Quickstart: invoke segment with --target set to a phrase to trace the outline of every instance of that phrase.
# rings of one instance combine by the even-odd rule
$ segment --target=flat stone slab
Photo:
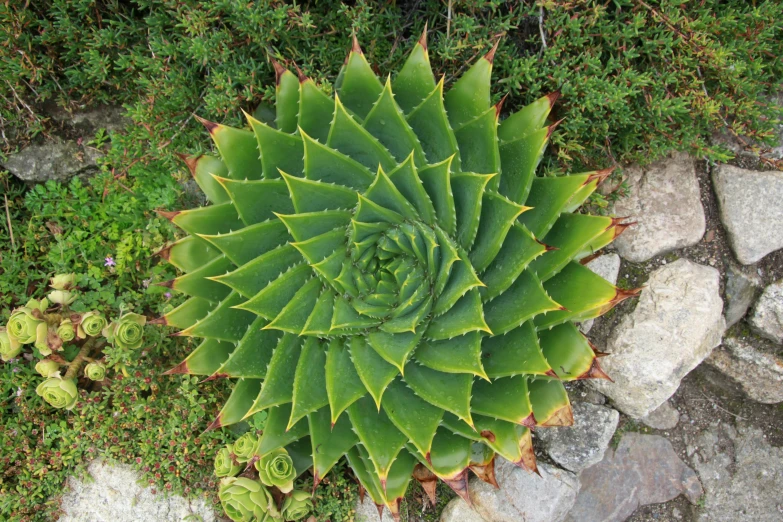
[[[561,522],[573,505],[579,488],[579,481],[575,474],[541,462],[538,467],[541,476],[526,471],[497,456],[496,462],[496,477],[500,490],[476,478],[470,479],[469,490],[474,510],[479,516],[479,520],[487,522]],[[444,511],[441,522],[479,522],[474,518],[458,518],[471,509],[461,498],[454,498]],[[452,506],[452,504],[462,504],[462,506]]]
[[[738,383],[749,397],[758,402],[770,404],[783,402],[783,359],[771,353],[767,353],[759,350],[749,341],[735,338],[727,338],[719,348],[715,349],[707,360],[709,364]]]
[[[736,429],[729,425],[712,426],[695,440],[697,448],[689,447],[689,453],[693,451],[694,466],[700,477],[706,492],[705,502],[698,515],[698,522],[737,522],[742,521],[765,522],[780,522],[783,518],[783,448],[772,447],[758,428],[740,426]]]
[[[21,180],[29,182],[44,182],[50,180],[64,182],[77,175],[82,175],[97,171],[96,160],[102,154],[95,149],[88,147],[82,147],[73,141],[67,141],[56,138],[40,144],[33,144],[10,156],[4,163],[4,167]]]
[[[655,256],[698,243],[705,232],[706,222],[700,196],[700,189],[696,175],[694,159],[686,154],[678,153],[644,168],[634,167],[625,170],[630,195],[615,203],[612,211],[617,216],[627,217],[637,224],[628,229],[613,243],[622,258],[634,262],[644,262]]]
[[[565,469],[577,473],[601,461],[616,429],[619,421],[619,414],[616,410],[606,407],[583,402],[576,402],[572,404],[574,423],[571,427],[554,427],[537,429],[534,434],[540,440],[546,453],[556,462]]]
[[[751,327],[762,336],[779,344],[783,343],[783,279],[766,287],[755,306],[750,321]]]
[[[632,514],[639,506],[669,501],[684,493],[690,502],[696,503],[703,493],[701,485],[695,472],[679,458],[668,440],[656,435],[646,435],[630,432],[624,434],[617,449],[607,451],[603,461],[585,470],[580,476],[581,489],[574,506],[565,520],[569,522],[622,522]]]
[[[677,389],[682,378],[705,359],[719,343],[726,326],[722,313],[723,303],[719,292],[720,274],[716,269],[699,265],[681,258],[652,272],[646,287],[642,292],[635,310],[623,318],[608,340],[605,350],[611,354],[601,361],[604,370],[614,381],[590,380],[588,384],[612,400],[613,404],[626,414],[638,418],[646,416],[670,398]]]
[[[167,522],[180,522],[193,515],[199,516],[202,522],[212,522],[217,520],[215,513],[204,499],[188,499],[177,495],[153,494],[151,488],[139,485],[140,475],[129,466],[124,464],[109,464],[96,459],[89,466],[88,471],[92,478],[83,481],[70,476],[67,482],[68,488],[62,498],[61,508],[64,514],[59,518],[59,522],[135,522],[144,521]]]
[[[783,179],[783,172],[773,171],[751,171],[728,165],[719,165],[713,171],[712,179],[720,210],[721,220],[728,234],[730,244],[738,260],[743,264],[754,264],[768,254],[783,247]]]

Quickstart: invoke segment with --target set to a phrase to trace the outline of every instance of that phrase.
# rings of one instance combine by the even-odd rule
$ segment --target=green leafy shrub
[[[198,138],[187,116],[195,111],[214,120],[237,125],[240,107],[249,110],[272,98],[272,67],[261,59],[270,51],[292,58],[319,82],[335,77],[342,55],[342,36],[354,32],[363,40],[368,59],[384,70],[397,70],[404,60],[404,42],[419,35],[426,20],[431,30],[430,52],[436,75],[445,75],[447,88],[468,61],[500,34],[506,34],[497,55],[496,74],[503,82],[495,97],[508,92],[507,110],[522,106],[559,87],[564,95],[556,116],[565,120],[552,147],[559,168],[593,166],[609,155],[617,161],[649,161],[675,148],[718,159],[725,154],[709,144],[708,136],[727,122],[734,132],[756,139],[773,136],[774,111],[763,94],[775,91],[783,74],[783,30],[778,22],[783,15],[780,2],[650,0],[646,1],[549,0],[528,2],[457,0],[447,5],[441,1],[381,3],[362,1],[353,5],[329,0],[308,5],[233,0],[217,2],[152,0],[93,2],[89,0],[37,0],[0,5],[0,77],[0,108],[6,136],[13,137],[13,126],[30,127],[22,136],[49,131],[45,113],[27,110],[19,100],[53,100],[68,107],[77,102],[119,101],[128,105],[131,117],[144,126],[132,131],[136,139],[148,144],[143,156],[165,154],[172,144],[185,148]]]

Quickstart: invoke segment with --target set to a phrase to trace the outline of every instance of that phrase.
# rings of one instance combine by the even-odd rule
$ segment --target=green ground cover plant
[[[12,309],[46,295],[49,277],[69,271],[78,275],[81,311],[96,309],[110,317],[131,311],[155,318],[179,305],[185,298],[154,284],[175,277],[175,271],[152,254],[179,234],[154,209],[190,207],[201,202],[181,189],[190,174],[173,153],[207,151],[213,147],[192,114],[230,125],[242,125],[241,109],[261,115],[275,99],[273,69],[267,55],[292,59],[329,94],[345,55],[345,40],[353,31],[361,39],[367,59],[382,71],[398,70],[426,20],[430,28],[429,54],[436,76],[444,75],[447,88],[498,36],[503,36],[495,61],[493,103],[509,92],[504,111],[513,111],[558,88],[562,94],[553,118],[564,118],[543,161],[543,173],[555,174],[634,161],[648,162],[675,148],[720,161],[727,152],[711,145],[710,133],[727,128],[750,141],[772,138],[776,114],[765,95],[778,90],[783,72],[782,6],[778,2],[584,0],[528,2],[438,1],[287,4],[282,2],[77,1],[10,2],[0,5],[0,159],[28,143],[62,131],[47,110],[53,103],[71,110],[96,103],[122,103],[134,123],[121,133],[83,137],[106,151],[101,174],[90,180],[27,187],[0,170],[1,211],[0,240],[0,324],[5,324]],[[89,390],[71,413],[51,409],[34,391],[40,379],[32,359],[22,358],[0,366],[0,518],[11,520],[50,520],[57,509],[55,497],[65,479],[94,456],[105,456],[135,465],[156,490],[208,495],[216,503],[217,481],[210,468],[217,449],[236,440],[242,430],[263,428],[263,418],[227,433],[204,431],[230,393],[222,381],[199,384],[197,379],[160,376],[159,369],[172,366],[196,346],[147,326],[141,352],[116,351],[108,355],[128,365],[128,374],[110,372],[109,383]],[[340,464],[316,489],[315,517],[319,520],[349,519],[358,488]],[[426,502],[418,489],[401,506],[403,519],[420,510],[407,507]],[[115,413],[123,418],[122,434],[113,433]]]

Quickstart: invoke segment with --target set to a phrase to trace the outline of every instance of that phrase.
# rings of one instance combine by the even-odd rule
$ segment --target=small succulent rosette
[[[35,370],[43,377],[47,378],[56,372],[59,372],[60,364],[52,360],[48,359],[44,359],[37,362],[35,366]]]
[[[18,356],[22,350],[22,344],[15,338],[8,333],[6,327],[0,327],[0,359],[6,362]]]
[[[102,330],[106,327],[106,320],[103,315],[96,311],[91,311],[75,317],[78,319],[77,328],[77,339],[84,339],[88,337],[96,337],[102,334]]]
[[[250,522],[256,519],[260,520],[279,519],[280,514],[270,493],[259,481],[241,477],[228,477],[221,480],[218,496],[226,515],[235,522]]]
[[[102,363],[98,362],[90,362],[85,366],[84,373],[85,377],[93,381],[101,381],[105,379],[106,375],[106,367]]]
[[[42,382],[36,388],[36,393],[44,399],[48,404],[57,409],[62,409],[71,410],[75,405],[78,399],[78,390],[74,379],[65,379],[60,376],[59,372],[55,372]]]
[[[146,317],[133,313],[128,313],[107,325],[102,331],[103,334],[110,343],[117,347],[127,349],[138,349],[142,344],[143,340],[144,326],[146,323]]]
[[[76,330],[71,320],[69,319],[63,319],[60,323],[56,331],[57,335],[62,341],[67,342],[71,341],[75,338]]]
[[[259,438],[253,432],[247,432],[236,440],[233,446],[233,451],[238,462],[244,464],[250,461],[256,454],[259,444]]]
[[[241,471],[243,467],[240,463],[236,462],[233,456],[233,444],[229,444],[219,450],[216,456],[214,464],[215,475],[220,478],[229,477],[234,477]]]
[[[26,305],[13,311],[9,319],[7,326],[7,333],[19,343],[23,345],[32,343],[44,355],[48,355],[52,352],[47,343],[48,326],[44,318],[44,314],[49,304],[48,299],[38,300],[31,299]]]
[[[58,274],[50,279],[50,287],[54,290],[58,290],[62,291],[69,290],[74,288],[76,283],[76,275],[73,273],[66,274]]]
[[[302,519],[310,513],[313,508],[313,504],[310,492],[299,490],[294,490],[285,500],[281,511],[283,519],[287,521],[297,521]]]
[[[48,300],[52,303],[57,304],[62,306],[66,306],[72,304],[76,300],[77,296],[75,293],[65,290],[52,290],[47,296]]]
[[[293,490],[293,482],[296,477],[296,470],[289,454],[284,448],[280,448],[265,455],[255,462],[255,466],[259,473],[259,478],[264,485],[271,487],[276,487],[283,493],[287,493]]]

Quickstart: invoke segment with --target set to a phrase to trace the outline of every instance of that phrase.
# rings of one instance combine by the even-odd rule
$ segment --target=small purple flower
[[[116,262],[114,261],[113,257],[109,256],[105,258],[105,261],[104,266],[108,266],[111,267],[116,266]]]
[[[20,397],[21,396],[23,392],[21,388],[18,388],[16,392],[16,397]]]
[[[169,292],[167,292],[163,295],[168,299],[170,299],[172,296],[173,295]]]

